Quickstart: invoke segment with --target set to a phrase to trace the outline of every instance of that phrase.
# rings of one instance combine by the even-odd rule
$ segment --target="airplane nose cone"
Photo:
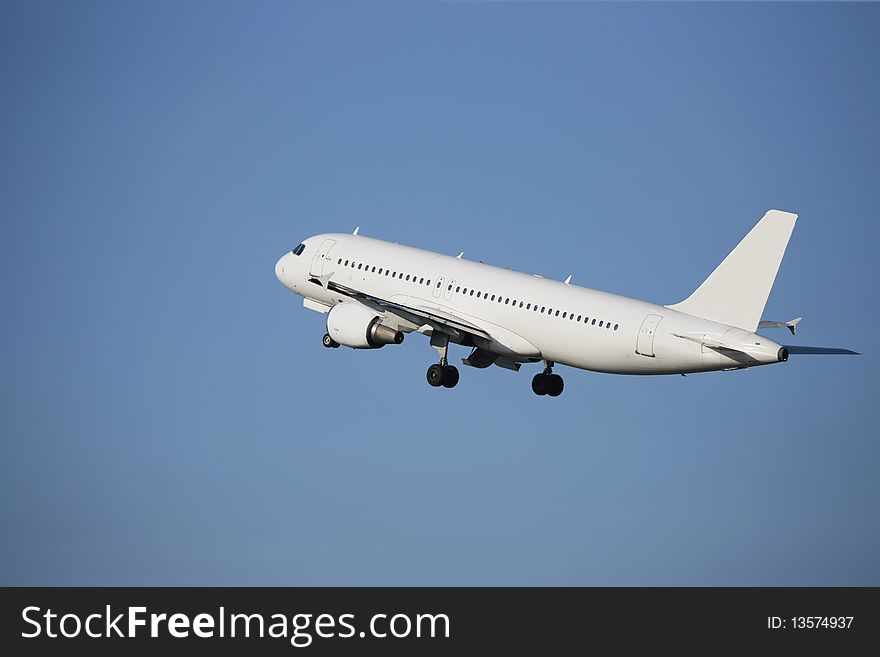
[[[275,274],[278,280],[283,283],[284,282],[285,264],[286,254],[283,256],[276,262],[275,267]]]

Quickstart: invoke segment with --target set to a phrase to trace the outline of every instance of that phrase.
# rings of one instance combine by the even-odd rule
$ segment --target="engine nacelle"
[[[378,315],[372,310],[356,302],[345,302],[336,305],[330,310],[327,316],[327,332],[333,340],[342,345],[359,349],[380,348],[387,344],[401,344],[404,339],[403,333],[382,324],[382,316]]]

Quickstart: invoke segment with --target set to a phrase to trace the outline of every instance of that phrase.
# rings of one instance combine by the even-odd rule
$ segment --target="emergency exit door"
[[[309,272],[311,277],[312,276],[320,277],[324,272],[324,267],[329,259],[329,252],[337,241],[330,239],[325,239],[322,243],[312,261]]]
[[[653,345],[657,327],[662,319],[660,315],[651,314],[646,317],[640,328],[637,340],[636,353],[649,357],[654,357]]]

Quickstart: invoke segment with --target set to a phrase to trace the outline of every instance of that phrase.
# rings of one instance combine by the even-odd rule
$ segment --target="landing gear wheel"
[[[561,376],[557,374],[551,374],[547,376],[549,387],[547,394],[550,396],[555,397],[559,396],[563,392],[564,386],[564,382]]]
[[[328,334],[324,334],[322,341],[324,348],[338,348],[339,344],[334,341]]]
[[[536,395],[541,396],[548,394],[548,375],[541,373],[535,375],[532,381],[532,390]]]
[[[434,387],[438,387],[442,385],[444,378],[444,369],[442,365],[438,364],[432,364],[427,371],[427,380],[430,385]]]
[[[447,365],[443,369],[442,385],[446,388],[452,388],[456,386],[459,381],[459,373],[456,367]]]

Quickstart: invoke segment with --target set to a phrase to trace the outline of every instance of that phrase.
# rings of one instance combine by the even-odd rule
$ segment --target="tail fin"
[[[702,284],[685,301],[667,307],[675,310],[750,331],[756,330],[797,218],[795,214],[771,209],[764,216]]]

